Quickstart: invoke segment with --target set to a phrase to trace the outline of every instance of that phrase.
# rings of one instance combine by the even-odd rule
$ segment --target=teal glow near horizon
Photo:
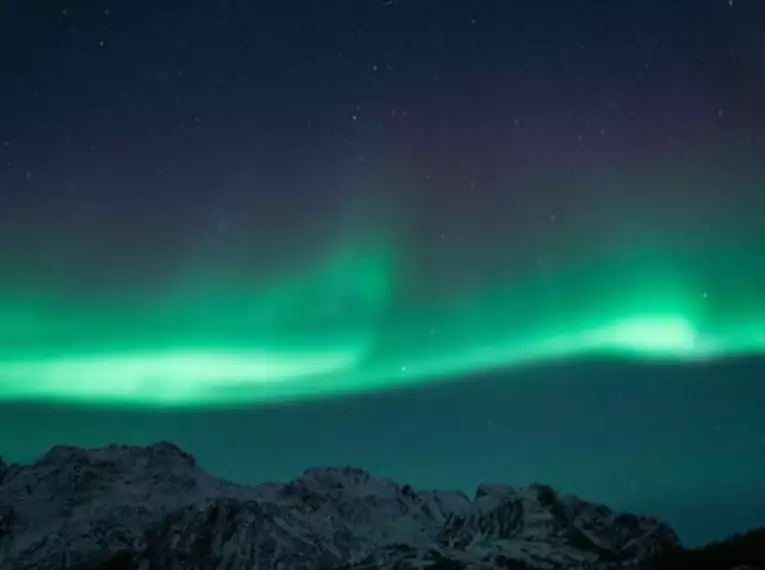
[[[730,262],[698,264],[698,255],[620,255],[568,265],[542,274],[513,275],[469,286],[442,286],[437,296],[414,298],[401,268],[400,253],[384,239],[356,240],[354,248],[344,243],[313,263],[260,282],[243,278],[233,283],[209,282],[190,277],[144,297],[76,299],[61,295],[5,293],[0,308],[0,393],[1,401],[48,401],[147,406],[241,405],[334,396],[467,378],[471,375],[581,357],[619,356],[642,361],[698,361],[765,352],[765,301],[753,290],[749,274],[732,271]]]

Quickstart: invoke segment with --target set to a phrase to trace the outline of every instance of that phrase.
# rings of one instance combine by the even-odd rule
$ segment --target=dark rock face
[[[201,470],[192,456],[163,441],[147,447],[111,446],[88,450],[57,445],[32,465],[8,467],[0,461],[0,569],[219,570],[271,569],[290,570],[356,570],[565,569],[637,568],[681,550],[675,532],[657,520],[629,514],[617,514],[605,507],[556,493],[549,486],[537,485],[519,489],[501,485],[481,485],[472,501],[460,492],[418,491],[355,468],[308,469],[301,477],[284,484],[243,486],[217,479]]]

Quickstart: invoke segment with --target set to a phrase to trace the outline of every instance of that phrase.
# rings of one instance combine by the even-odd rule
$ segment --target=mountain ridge
[[[214,477],[200,467],[193,456],[163,440],[145,447],[114,444],[93,449],[56,445],[30,465],[8,465],[0,458],[0,570],[128,568],[139,570],[212,569],[241,570],[254,568],[388,570],[426,569],[521,568],[530,570],[640,568],[683,549],[673,529],[656,519],[627,513],[616,513],[607,507],[557,492],[550,486],[537,483],[522,488],[499,484],[481,484],[472,499],[460,491],[417,490],[355,467],[313,467],[289,482],[242,485]]]

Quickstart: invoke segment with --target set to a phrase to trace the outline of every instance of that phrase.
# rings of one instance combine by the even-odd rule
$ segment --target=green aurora
[[[381,232],[372,239],[340,240],[312,263],[264,278],[224,279],[202,271],[185,277],[159,291],[91,298],[6,288],[0,310],[0,401],[41,401],[165,407],[252,404],[331,396],[437,382],[538,363],[585,357],[615,356],[633,359],[687,362],[761,353],[765,348],[765,301],[755,285],[765,276],[755,248],[739,243],[718,247],[719,254],[685,248],[646,247],[574,260],[534,271],[504,271],[502,277],[444,286],[416,295],[405,266],[406,251]]]

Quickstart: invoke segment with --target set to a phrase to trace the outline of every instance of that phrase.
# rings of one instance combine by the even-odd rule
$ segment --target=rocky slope
[[[147,447],[111,446],[92,450],[57,446],[31,465],[7,465],[0,460],[0,570],[77,568],[204,569],[310,569],[351,568],[361,570],[425,568],[438,569],[482,568],[539,569],[578,568],[638,568],[680,546],[672,529],[652,518],[613,513],[608,508],[559,494],[544,484],[519,489],[501,485],[481,485],[472,500],[460,492],[418,491],[354,468],[311,469],[290,483],[242,486],[215,478],[200,469],[193,457],[164,441]]]
[[[669,549],[653,560],[648,570],[758,570],[765,569],[765,527],[742,534],[733,535],[722,541],[717,541],[699,548],[692,549],[674,548]]]

